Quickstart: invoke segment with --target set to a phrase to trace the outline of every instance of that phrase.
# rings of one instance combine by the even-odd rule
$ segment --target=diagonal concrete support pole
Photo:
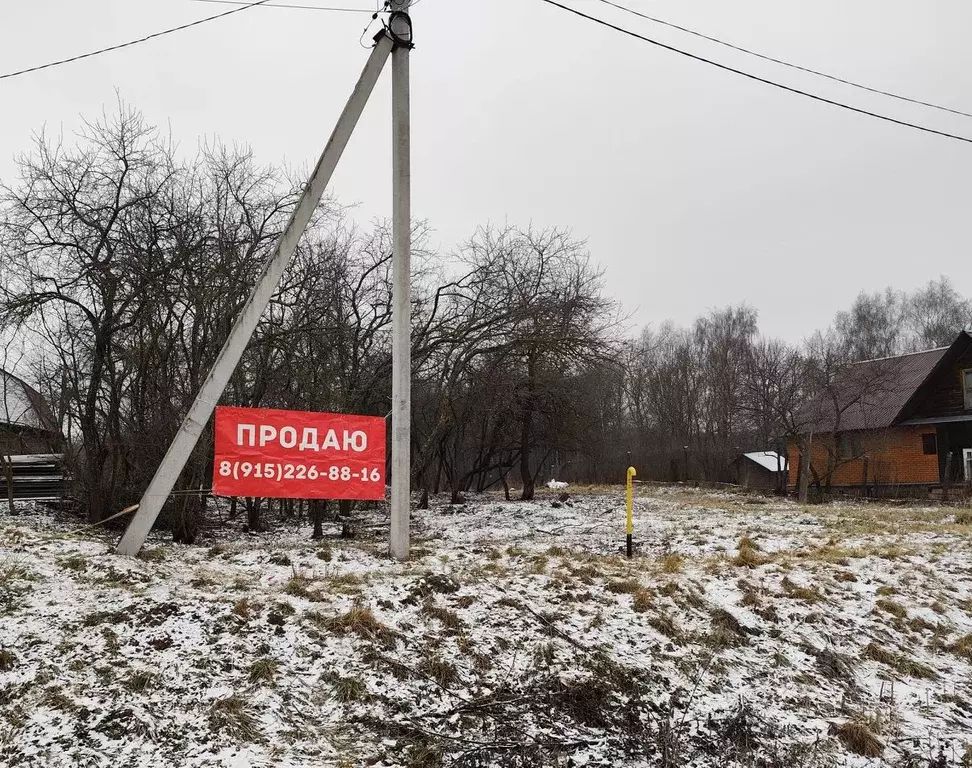
[[[129,525],[116,550],[117,554],[133,556],[140,550],[187,461],[241,357],[286,268],[291,260],[300,239],[316,208],[395,44],[387,33],[379,38],[312,174],[289,222],[261,276],[238,316],[228,337],[192,406],[142,498],[137,512]]]

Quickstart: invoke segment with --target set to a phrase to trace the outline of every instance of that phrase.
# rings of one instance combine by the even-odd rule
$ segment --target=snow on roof
[[[743,456],[758,464],[769,471],[775,472],[787,469],[787,458],[773,451],[760,452],[744,453]]]

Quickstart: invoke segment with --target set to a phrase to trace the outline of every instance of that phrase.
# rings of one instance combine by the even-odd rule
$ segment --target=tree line
[[[632,462],[642,478],[725,480],[730,459],[741,450],[774,448],[794,431],[793,409],[844,362],[948,343],[972,316],[970,304],[943,277],[912,293],[862,294],[830,327],[799,346],[760,335],[755,310],[742,305],[711,311],[686,329],[668,323],[633,336],[616,302],[605,294],[603,274],[583,242],[564,229],[485,225],[447,254],[431,249],[429,225],[416,221],[412,229],[413,487],[425,493],[449,492],[457,502],[464,493],[498,488],[530,500],[539,481],[554,476],[576,482],[617,482]],[[212,143],[187,159],[136,111],[122,105],[116,114],[85,124],[73,145],[42,135],[18,160],[19,180],[0,186],[0,318],[6,335],[26,352],[25,372],[54,409],[79,506],[93,523],[137,502],[205,377],[297,200],[302,181],[284,169],[259,165],[248,150]],[[391,236],[387,222],[360,224],[334,199],[323,200],[223,397],[226,404],[386,415],[390,412]],[[211,483],[212,433],[209,429],[190,458],[164,518],[180,538],[192,539]],[[265,502],[245,499],[249,526],[263,526]],[[282,501],[280,514],[301,514],[305,505]],[[306,508],[319,526],[326,504]]]

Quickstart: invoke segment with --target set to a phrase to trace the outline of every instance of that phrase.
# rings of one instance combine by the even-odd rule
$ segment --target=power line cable
[[[659,18],[651,16],[636,10],[609,0],[597,0],[604,4],[661,25],[666,26],[746,54],[774,63],[814,75],[880,95],[966,117],[972,118],[972,113],[913,98],[887,91],[796,64],[764,54]]]
[[[585,19],[656,46],[689,58],[770,86],[850,111],[891,123],[963,142],[972,144],[972,138],[955,134],[873,112],[776,82],[686,51],[653,39],[565,5],[555,0],[539,0]]]
[[[281,3],[271,3],[264,7],[268,7],[311,10],[337,12],[362,13],[375,13],[373,9],[338,7],[306,5],[287,4]],[[193,0],[196,2],[201,2],[232,5],[248,5],[242,0]]]
[[[0,80],[11,78],[30,73],[89,58],[139,44],[156,38],[223,18],[269,2],[269,0],[258,0],[240,7],[175,27],[163,30],[134,40],[71,57],[28,68],[0,75]]]

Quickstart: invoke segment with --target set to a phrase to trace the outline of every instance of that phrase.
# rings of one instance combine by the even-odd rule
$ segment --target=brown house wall
[[[21,428],[12,428],[7,425],[0,425],[0,455],[14,455],[52,453],[57,452],[58,443],[54,435],[46,434],[36,430]]]
[[[960,415],[966,413],[964,405],[963,370],[972,368],[972,342],[966,342],[966,346],[948,366],[936,374],[933,379],[926,384],[920,396],[920,401],[909,407],[898,420],[902,421],[913,418],[929,418]]]
[[[856,459],[841,461],[834,472],[831,481],[833,486],[850,486],[861,485],[864,481],[864,456],[868,459],[868,483],[876,485],[913,484],[937,484],[939,480],[939,464],[937,454],[924,455],[921,435],[935,432],[934,427],[891,427],[883,430],[855,433],[860,440],[865,455]],[[833,450],[834,441],[832,436],[815,436],[811,450],[811,464],[823,481],[826,475],[829,451],[828,446]],[[796,486],[799,461],[799,446],[794,440],[788,445],[789,461],[789,485]]]

